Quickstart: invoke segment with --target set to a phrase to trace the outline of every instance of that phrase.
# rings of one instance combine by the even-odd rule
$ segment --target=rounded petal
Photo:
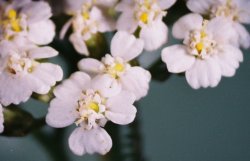
[[[195,13],[205,14],[209,13],[210,8],[213,4],[213,3],[217,1],[213,0],[188,0],[187,3],[187,5],[188,9]]]
[[[196,29],[200,29],[202,26],[203,17],[198,14],[195,14],[191,13],[193,14],[188,14],[184,16],[177,20],[173,26],[172,31],[174,37],[178,39],[184,39],[188,33],[192,30]]]
[[[132,67],[126,71],[123,75],[120,76],[120,81],[122,85],[122,88],[132,93],[136,96],[136,100],[138,100],[143,97],[147,95],[149,88],[149,83],[151,79],[151,74],[146,70],[140,67]]]
[[[129,11],[130,10],[131,12],[131,8],[132,9],[134,4],[133,0],[124,0],[120,1],[116,6],[115,9],[118,11]]]
[[[250,47],[250,34],[244,26],[238,23],[234,23],[234,27],[238,35],[238,41],[239,45],[246,49]]]
[[[41,94],[47,94],[49,91],[51,87],[55,85],[57,81],[61,81],[63,77],[63,72],[61,67],[57,65],[50,63],[42,63],[35,67],[29,78],[30,80],[31,78],[34,82],[31,89],[35,92]]]
[[[65,0],[65,7],[66,13],[71,14],[73,14],[75,11],[80,10],[84,2],[84,0],[73,0],[75,1],[69,0]]]
[[[211,59],[204,60],[196,59],[196,61],[192,67],[188,70],[186,72],[186,78],[188,83],[192,88],[197,89],[201,87],[205,88],[209,87],[213,87],[217,86],[221,79],[221,71],[220,66],[216,59],[214,58],[209,58]]]
[[[220,63],[222,74],[223,76],[230,77],[234,76],[237,68],[239,67],[239,63],[243,61],[243,54],[241,50],[237,48],[230,45],[225,45],[227,46],[223,46],[220,53],[217,54],[218,58],[218,62]]]
[[[86,58],[81,60],[78,62],[78,67],[80,70],[92,75],[98,74],[99,73],[103,71],[105,67],[104,67],[103,63],[96,59],[90,58]]]
[[[48,3],[43,1],[36,2],[32,1],[23,7],[21,13],[26,14],[28,18],[28,22],[31,23],[38,23],[40,21],[46,20],[50,18],[52,15],[51,9]],[[43,28],[39,28],[42,29],[43,31]]]
[[[131,123],[134,119],[136,115],[137,110],[136,109],[133,105],[135,98],[134,94],[131,93],[126,91],[122,91],[122,92],[117,95],[118,96],[111,97],[111,98],[107,100],[107,106],[108,108],[106,112],[105,111],[105,115],[108,119],[117,124],[125,125]]]
[[[48,111],[48,113],[46,116],[46,123],[52,127],[58,128],[62,128],[70,125],[74,123],[77,118],[78,114],[76,110],[77,104],[77,100],[73,101],[70,99],[64,99],[56,98],[51,101]]]
[[[72,152],[77,155],[83,155],[87,153],[89,154],[98,153],[103,155],[110,151],[110,150],[112,146],[112,141],[109,135],[104,129],[99,127],[89,130],[84,130],[84,129],[80,127],[76,129],[75,129],[70,136],[69,139],[68,144],[69,142],[69,146]]]
[[[44,47],[41,47],[30,49],[28,53],[30,58],[37,59],[41,59],[54,57],[58,55],[58,51],[57,51],[54,49],[48,46]]]
[[[238,15],[239,13],[238,19],[239,17],[239,22],[249,24],[250,22],[250,14],[249,10],[250,6],[250,1],[246,0],[235,0],[234,3],[236,3],[238,8],[239,8],[239,12]]]
[[[162,52],[162,60],[166,63],[168,71],[172,73],[180,73],[185,71],[189,69],[194,63],[196,59],[194,56],[188,54],[184,45],[172,45],[174,46],[166,47]]]
[[[135,32],[138,26],[138,23],[135,18],[133,12],[123,12],[120,16],[118,20],[117,21],[117,25],[116,27],[118,31],[125,31],[132,34],[133,33]]]
[[[4,129],[3,123],[4,123],[3,109],[3,108],[0,103],[0,133],[2,133]]]
[[[88,56],[89,54],[89,52],[84,40],[83,39],[81,36],[75,33],[76,34],[71,34],[70,37],[71,38],[69,38],[75,49],[78,53]]]
[[[13,103],[14,104],[19,104],[22,102],[26,102],[30,97],[32,93],[32,84],[33,82],[27,77],[22,76],[18,77],[12,77],[9,73],[3,72],[0,77],[0,103],[1,101],[2,105],[7,106]]]
[[[164,10],[169,8],[173,5],[175,5],[173,4],[177,1],[175,0],[158,0],[158,2],[160,6],[160,8]]]
[[[140,32],[140,37],[144,42],[144,49],[147,49],[145,50],[150,51],[155,50],[159,48],[164,44],[167,42],[168,36],[168,29],[166,25],[162,21],[159,21],[155,22],[151,25],[142,27],[141,31]]]
[[[139,39],[135,39],[137,38],[135,36],[123,31],[118,31],[114,36],[111,42],[111,52],[112,56],[117,57],[123,58],[123,60],[127,61],[127,62],[135,58],[140,54],[142,53],[143,49],[143,41]]]
[[[122,85],[118,84],[117,80],[110,76],[111,75],[105,74],[103,75],[99,75],[93,78],[91,82],[91,85],[92,89],[96,90],[96,91],[100,92],[101,95],[108,98],[117,95],[121,90],[121,86]]]
[[[28,38],[33,42],[36,44],[40,45],[44,45],[48,44],[53,41],[53,40],[55,36],[55,27],[54,23],[50,20],[43,20],[45,21],[40,21],[32,24],[30,25],[29,26]]]

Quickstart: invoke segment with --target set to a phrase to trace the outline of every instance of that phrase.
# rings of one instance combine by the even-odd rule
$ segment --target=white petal
[[[36,44],[40,45],[44,45],[48,44],[53,41],[55,34],[55,27],[54,23],[50,20],[43,20],[45,21],[40,21],[29,25],[29,30],[28,35],[29,39],[35,43]]]
[[[188,70],[186,72],[186,78],[188,83],[192,88],[197,89],[201,87],[205,88],[209,87],[213,87],[217,86],[221,79],[221,71],[220,66],[216,59],[212,58],[205,60],[196,59],[196,61],[192,67]]]
[[[239,13],[238,17],[240,22],[243,23],[249,24],[250,22],[250,14],[249,10],[250,6],[250,1],[248,0],[236,0],[233,2],[237,3],[237,5],[239,9]]]
[[[124,73],[120,76],[120,80],[122,84],[123,89],[127,90],[132,93],[136,95],[136,100],[138,100],[143,97],[147,95],[149,88],[149,83],[151,79],[151,74],[146,70],[140,67],[132,67],[129,69]]]
[[[241,50],[235,47],[228,45],[225,46],[224,45],[221,52],[217,54],[218,58],[218,62],[219,62],[221,67],[222,73],[223,76],[230,77],[234,76],[237,68],[239,67],[239,63],[243,61],[243,54]]]
[[[65,36],[67,32],[72,24],[72,20],[74,19],[71,19],[67,21],[63,26],[60,32],[60,37],[59,35],[60,39],[63,39]]]
[[[4,123],[3,109],[3,108],[0,103],[0,133],[2,133],[4,129],[3,123]]]
[[[175,5],[173,4],[177,1],[175,0],[158,0],[158,2],[162,10],[163,9],[164,10],[169,8],[173,5]]]
[[[52,48],[47,46],[48,47],[42,47],[34,48],[30,50],[29,51],[28,53],[30,58],[37,59],[39,59],[50,58],[58,55],[58,51],[56,51],[56,50]]]
[[[238,39],[239,43],[242,47],[246,49],[250,47],[250,35],[246,28],[242,25],[238,23],[234,23],[234,27],[238,35]]]
[[[152,25],[146,26],[143,27],[140,32],[140,37],[144,42],[144,48],[148,51],[150,51],[155,50],[159,48],[164,44],[167,42],[168,36],[168,29],[166,25],[161,21],[156,21],[158,22],[154,22]]]
[[[195,57],[191,55],[188,54],[186,50],[186,47],[182,45],[172,45],[174,46],[166,47],[162,52],[162,60],[166,63],[168,71],[172,73],[179,73],[183,72],[187,70],[193,65],[195,61]]]
[[[60,66],[50,63],[42,63],[35,67],[33,72],[31,74],[30,78],[33,78],[33,81],[35,81],[32,85],[33,91],[38,93],[41,94],[47,94],[49,91],[51,87],[55,85],[57,81],[61,81],[63,77],[63,72]]]
[[[190,10],[193,12],[203,14],[208,14],[211,6],[217,1],[214,0],[188,0],[187,2],[187,6],[189,9]]]
[[[75,33],[76,34],[71,34],[70,36],[70,40],[74,47],[77,52],[84,55],[88,56],[89,54],[89,52],[84,40],[83,39],[81,36],[82,35],[79,35]]]
[[[102,96],[107,97],[111,97],[116,95],[121,92],[121,87],[118,83],[116,79],[113,78],[109,75],[105,74],[103,75],[99,75],[93,78],[91,82],[91,87],[95,90],[99,91]]]
[[[202,27],[202,23],[203,19],[199,14],[188,14],[184,16],[177,20],[173,26],[172,30],[173,34],[174,37],[180,39],[184,39],[188,33],[192,30],[199,29]]]
[[[108,98],[107,105],[108,109],[107,110],[105,113],[105,115],[108,119],[117,124],[125,125],[131,123],[134,119],[136,115],[137,110],[136,109],[133,105],[133,104],[135,100],[135,96],[131,93],[126,91],[122,91],[121,93],[116,96],[112,97],[109,100]]]
[[[129,33],[134,33],[136,30],[138,26],[138,23],[135,18],[133,12],[129,11],[130,12],[124,12],[122,13],[117,21],[117,25],[116,27],[118,31],[125,31]]]
[[[130,10],[131,12],[131,8],[132,9],[134,4],[133,0],[123,0],[121,1],[117,4],[115,9],[118,11],[129,11]]]
[[[77,100],[73,101],[72,99],[67,98],[63,100],[61,99],[56,98],[51,101],[48,111],[48,113],[46,116],[46,123],[51,126],[56,128],[60,128],[68,126],[72,124],[76,121],[77,117],[77,113],[78,114],[76,110],[77,104]]]
[[[32,93],[32,83],[28,78],[28,77],[21,76],[17,78],[18,77],[12,77],[9,73],[3,72],[0,77],[0,103],[1,101],[2,105],[7,106],[11,104],[11,103],[15,104],[19,104],[22,102],[26,102],[30,97]]]
[[[70,0],[66,0],[64,1],[65,3],[65,9],[68,14],[71,14],[77,11],[78,10],[80,10],[82,6],[85,1],[86,0],[72,0],[74,1]]]
[[[27,15],[29,23],[37,23],[37,22],[49,19],[52,15],[51,9],[48,3],[43,1],[35,2],[33,1],[23,7],[21,12]],[[43,29],[42,27],[41,29]]]
[[[115,29],[115,25],[114,22],[111,21],[105,17],[101,10],[96,7],[92,7],[90,14],[90,17],[94,19],[94,20],[98,22],[98,30],[101,32],[106,32],[111,31]]]
[[[230,42],[231,40],[236,39],[237,39],[233,26],[233,23],[230,21],[226,19],[221,17],[216,17],[218,18],[213,18],[207,25],[207,32],[211,34],[216,42],[220,44],[226,44]]]
[[[118,31],[114,36],[111,42],[111,52],[112,56],[117,57],[123,58],[127,62],[135,58],[140,54],[142,53],[143,49],[143,41],[139,39],[136,39],[135,36],[123,31]]]
[[[32,0],[12,0],[11,2],[13,3],[11,5],[16,9],[24,6],[30,3]]]
[[[110,150],[112,146],[112,141],[108,133],[102,128],[98,127],[94,129],[88,130],[84,130],[82,127],[75,129],[72,133],[69,138],[69,146],[72,152],[77,155],[83,155],[87,153],[89,154],[98,153],[103,155],[110,151]]]
[[[103,63],[102,63],[96,59],[90,58],[85,58],[87,59],[83,59],[78,62],[78,67],[80,70],[92,75],[97,74],[103,71],[105,67],[104,67]]]
[[[89,84],[91,80],[91,78],[86,73],[80,72],[76,72],[72,74],[69,79],[65,80],[62,84],[56,87],[53,92],[56,97],[61,99],[61,100],[73,98],[78,98],[82,91],[83,90],[89,88]]]

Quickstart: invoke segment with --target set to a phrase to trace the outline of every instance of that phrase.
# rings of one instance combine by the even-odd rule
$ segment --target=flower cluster
[[[21,0],[0,0],[0,134],[4,129],[3,124],[4,120],[3,115],[4,107],[25,102],[31,97],[33,92],[43,95],[53,93],[55,97],[51,100],[46,117],[46,124],[56,128],[63,128],[75,123],[77,127],[69,137],[69,148],[77,155],[97,153],[102,154],[109,152],[112,146],[112,139],[104,128],[107,122],[110,121],[116,124],[125,125],[131,123],[135,118],[138,109],[132,104],[147,95],[151,78],[150,72],[134,63],[143,50],[150,51],[158,49],[168,41],[168,27],[162,19],[167,15],[167,11],[177,0],[66,0],[65,12],[70,16],[69,20],[63,25],[59,36],[62,40],[70,30],[69,39],[75,50],[84,56],[77,64],[79,70],[56,87],[57,82],[62,80],[63,72],[60,66],[48,62],[48,58],[57,56],[58,52],[48,45],[55,37],[55,26],[51,19],[52,12],[48,3],[43,1]],[[172,27],[172,34],[177,39],[181,39],[183,43],[165,47],[161,53],[161,58],[170,73],[180,73],[185,72],[185,76],[188,83],[193,89],[212,87],[217,87],[222,77],[232,77],[243,60],[243,54],[239,47],[250,48],[250,35],[242,23],[250,24],[249,0],[187,0],[187,6],[192,12],[178,19]],[[117,30],[113,36],[110,46],[110,53],[103,53],[102,58],[98,60],[90,57],[86,58],[92,54],[89,46],[98,35]],[[99,49],[98,42],[95,47]]]
[[[22,102],[26,102],[31,96],[33,92],[40,94],[46,94],[50,91],[51,87],[55,85],[57,81],[62,80],[63,73],[61,68],[57,65],[44,61],[45,59],[56,56],[59,52],[48,46],[43,46],[48,44],[53,40],[55,33],[55,24],[49,19],[52,15],[50,7],[46,2],[41,1],[37,2],[29,0],[14,0],[10,2],[6,1],[1,1],[0,6],[0,103],[5,106],[12,104],[19,104]],[[0,131],[3,131],[3,113],[2,106],[1,105],[0,116]]]

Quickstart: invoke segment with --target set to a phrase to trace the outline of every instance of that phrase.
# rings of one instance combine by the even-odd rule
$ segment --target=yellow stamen
[[[201,38],[205,38],[207,35],[205,31],[201,31]]]
[[[16,19],[17,13],[14,9],[10,9],[8,12],[7,17],[10,19]]]
[[[145,12],[141,14],[140,19],[142,22],[146,24],[147,22],[148,24],[148,13]]]
[[[200,42],[195,45],[197,46],[195,46],[198,52],[201,52],[204,46],[205,45],[201,42]]]
[[[122,72],[124,69],[124,65],[119,63],[118,63],[114,66],[114,70],[120,72]]]
[[[83,12],[82,15],[85,20],[88,20],[90,17],[89,13],[87,12]]]
[[[99,112],[99,105],[97,103],[93,102],[89,103],[88,107],[96,112]]]

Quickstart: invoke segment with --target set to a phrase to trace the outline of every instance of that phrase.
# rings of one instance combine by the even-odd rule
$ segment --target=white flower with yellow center
[[[53,99],[48,110],[48,113],[46,117],[46,122],[53,127],[60,128],[68,126],[74,123],[78,127],[74,130],[69,138],[69,148],[77,155],[83,155],[87,153],[91,154],[94,153],[106,154],[112,147],[112,141],[109,135],[102,127],[104,127],[107,121],[111,121],[117,124],[125,125],[131,123],[134,119],[137,111],[133,104],[135,100],[135,96],[129,92],[121,90],[115,81],[106,76],[98,76],[92,79],[86,74],[82,72],[76,72],[67,80],[66,80],[60,85],[56,87],[54,91],[55,99]]]
[[[61,68],[57,65],[49,63],[45,63],[39,62],[39,60],[48,58],[56,56],[59,53],[53,49],[49,47],[43,47],[29,46],[29,48],[25,47],[18,46],[18,47],[11,43],[5,41],[0,44],[0,101],[5,107],[12,103],[17,104],[27,101],[30,97],[33,91],[39,94],[47,94],[51,87],[55,85],[56,81],[61,81],[63,73]]]
[[[149,83],[151,79],[151,76],[149,72],[141,67],[136,66],[134,67],[129,64],[129,62],[138,56],[142,52],[143,48],[143,41],[135,38],[134,36],[122,31],[116,33],[111,42],[111,55],[107,54],[103,57],[101,61],[94,59],[90,58],[82,59],[78,64],[79,69],[88,73],[91,75],[108,75],[120,85],[124,90],[128,90],[136,95],[136,99],[138,100],[146,95],[148,91],[149,87]]]
[[[82,1],[79,9],[79,5],[77,10],[71,10],[70,14],[74,16],[66,23],[62,29],[60,34],[60,38],[64,38],[64,37],[70,26],[72,26],[73,30],[73,32],[70,36],[70,40],[77,52],[84,55],[89,55],[89,52],[87,47],[86,42],[92,38],[92,36],[98,33],[101,33],[114,30],[114,23],[105,17],[101,10],[97,7],[90,1]]]
[[[210,16],[211,18],[218,17],[222,17],[227,19],[232,23],[234,30],[236,38],[233,39],[233,42],[245,48],[249,48],[250,46],[250,34],[242,24],[250,24],[250,14],[249,10],[250,6],[250,1],[248,0],[208,0],[202,1],[192,0],[188,0],[187,5],[190,10],[196,13],[197,13]]]
[[[41,2],[36,2],[29,0],[13,0],[12,3],[4,2],[0,4],[1,11],[0,16],[0,41],[6,40],[11,41],[18,36],[22,36],[26,38],[33,43],[39,45],[44,45],[50,43],[53,39],[55,35],[55,26],[53,22],[49,19],[52,15],[50,6],[46,2],[40,1]]]
[[[119,30],[126,31],[130,33],[134,33],[138,31],[139,31],[139,36],[144,42],[144,48],[149,51],[157,49],[163,45],[167,41],[168,29],[167,27],[162,20],[162,19],[167,13],[165,10],[172,6],[175,2],[177,0],[122,0],[116,7],[117,11],[121,11],[122,13],[119,18],[117,22],[117,29]]]
[[[200,15],[196,14],[189,14],[179,19],[173,26],[173,33],[174,37],[180,39],[184,39],[184,45],[174,45],[163,49],[162,54],[162,60],[166,63],[168,70],[173,73],[178,73],[185,72],[186,77],[187,81],[192,88],[197,89],[201,87],[205,88],[209,87],[213,87],[217,86],[220,81],[222,76],[230,77],[235,74],[236,70],[239,66],[239,63],[243,61],[243,55],[241,51],[235,46],[231,45],[230,40],[232,37],[232,27],[230,23],[224,19],[219,18],[215,18],[210,21],[204,20]]]

